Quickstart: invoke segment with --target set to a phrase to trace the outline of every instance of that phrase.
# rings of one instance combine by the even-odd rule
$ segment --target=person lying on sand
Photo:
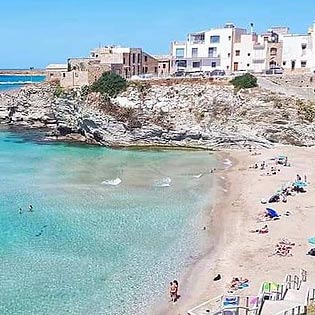
[[[241,289],[247,286],[248,286],[249,280],[247,278],[243,279],[242,277],[238,278],[239,277],[233,277],[229,287],[230,290],[236,290]]]
[[[277,245],[276,243],[275,249],[273,254],[269,255],[270,256],[276,255],[284,257],[293,256],[293,255],[291,252],[292,249],[295,245],[295,243],[293,243],[286,239],[281,240]]]
[[[254,233],[265,234],[269,232],[269,229],[267,225],[266,225],[260,229],[252,230],[249,232]]]

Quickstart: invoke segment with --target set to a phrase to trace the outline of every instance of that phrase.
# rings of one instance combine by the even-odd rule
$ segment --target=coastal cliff
[[[3,125],[26,128],[45,129],[48,139],[70,140],[109,146],[165,146],[194,147],[210,149],[231,148],[240,148],[251,145],[257,147],[270,147],[273,143],[292,144],[302,146],[315,146],[315,110],[312,102],[279,95],[256,88],[235,93],[233,87],[223,82],[214,83],[210,81],[198,80],[162,80],[150,83],[142,82],[132,83],[125,92],[114,98],[108,98],[96,93],[87,94],[84,90],[67,92],[60,90],[57,86],[46,84],[27,86],[18,91],[0,94],[0,121]]]

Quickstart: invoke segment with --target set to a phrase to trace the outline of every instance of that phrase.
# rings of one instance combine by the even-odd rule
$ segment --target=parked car
[[[266,70],[266,74],[283,74],[284,69],[282,67],[276,66],[274,67],[269,68],[271,69]]]
[[[214,70],[210,72],[210,76],[225,76],[226,74],[227,73],[223,70],[215,69],[217,70]]]
[[[190,77],[203,77],[205,76],[204,72],[200,71],[196,71],[192,72],[186,72],[185,76]]]
[[[175,77],[181,77],[185,76],[185,72],[183,71],[177,71],[173,73],[172,76]]]

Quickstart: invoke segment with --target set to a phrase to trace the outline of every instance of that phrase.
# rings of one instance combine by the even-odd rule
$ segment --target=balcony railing
[[[193,39],[189,42],[192,44],[204,44],[205,42],[205,40],[199,40]]]

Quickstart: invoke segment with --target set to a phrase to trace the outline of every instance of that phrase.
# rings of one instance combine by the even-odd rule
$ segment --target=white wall
[[[314,65],[314,53],[313,36],[309,35],[287,35],[283,37],[283,54],[282,58],[283,68],[288,72],[309,71]],[[295,69],[296,70],[292,71],[292,61],[295,61]],[[306,67],[302,67],[301,62],[306,60]],[[306,49],[302,49],[302,45],[306,45]]]

